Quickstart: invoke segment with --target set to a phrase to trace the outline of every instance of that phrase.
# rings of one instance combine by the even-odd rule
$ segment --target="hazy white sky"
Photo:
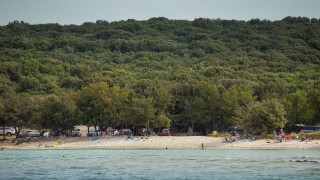
[[[94,22],[98,20],[116,21],[129,19],[146,20],[152,17],[166,17],[170,19],[183,19],[192,20],[201,17],[216,19],[216,18],[227,19],[248,20],[255,18],[274,20],[280,20],[287,16],[300,16],[320,19],[320,0],[0,0],[0,25],[5,25],[15,20],[28,22],[32,24],[47,23],[72,24],[81,24],[84,22]]]

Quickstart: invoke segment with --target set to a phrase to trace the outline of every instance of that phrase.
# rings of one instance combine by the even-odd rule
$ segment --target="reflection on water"
[[[0,151],[0,169],[1,175],[0,179],[111,179],[291,179],[320,179],[320,151],[282,150],[176,150],[37,150],[35,151],[27,150],[25,151]]]

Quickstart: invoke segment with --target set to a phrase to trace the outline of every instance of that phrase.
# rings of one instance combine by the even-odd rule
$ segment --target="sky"
[[[153,17],[165,17],[171,19],[193,20],[200,17],[214,19],[225,19],[248,20],[255,18],[273,20],[280,20],[287,16],[315,18],[320,19],[320,0],[0,0],[0,25],[6,25],[10,22],[16,21],[23,21],[31,24],[58,23],[63,25],[68,24],[75,24],[79,25],[85,22],[95,22],[98,20],[105,20],[110,22],[130,19],[143,20],[147,20]]]

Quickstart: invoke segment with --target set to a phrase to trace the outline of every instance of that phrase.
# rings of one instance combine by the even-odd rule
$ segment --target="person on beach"
[[[114,130],[113,135],[114,136],[119,136],[120,134],[121,133],[117,130]]]
[[[279,136],[280,135],[284,134],[284,132],[282,128],[281,128],[279,132]]]
[[[188,136],[192,136],[193,135],[193,131],[191,127],[189,127],[187,133]]]
[[[229,141],[227,137],[226,138],[225,136],[224,141],[221,142],[223,143],[228,143]]]
[[[280,136],[282,140],[284,140],[285,136],[283,129],[281,128],[279,132],[279,136]]]
[[[126,139],[127,141],[130,140],[134,140],[134,138],[130,135],[132,134],[129,134]]]
[[[276,139],[277,135],[276,131],[274,130],[272,135],[274,140]]]

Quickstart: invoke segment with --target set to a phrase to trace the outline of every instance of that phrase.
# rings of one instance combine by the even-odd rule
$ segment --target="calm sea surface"
[[[247,179],[316,179],[320,180],[320,151],[282,150],[25,150],[21,151],[0,151],[0,179]]]

